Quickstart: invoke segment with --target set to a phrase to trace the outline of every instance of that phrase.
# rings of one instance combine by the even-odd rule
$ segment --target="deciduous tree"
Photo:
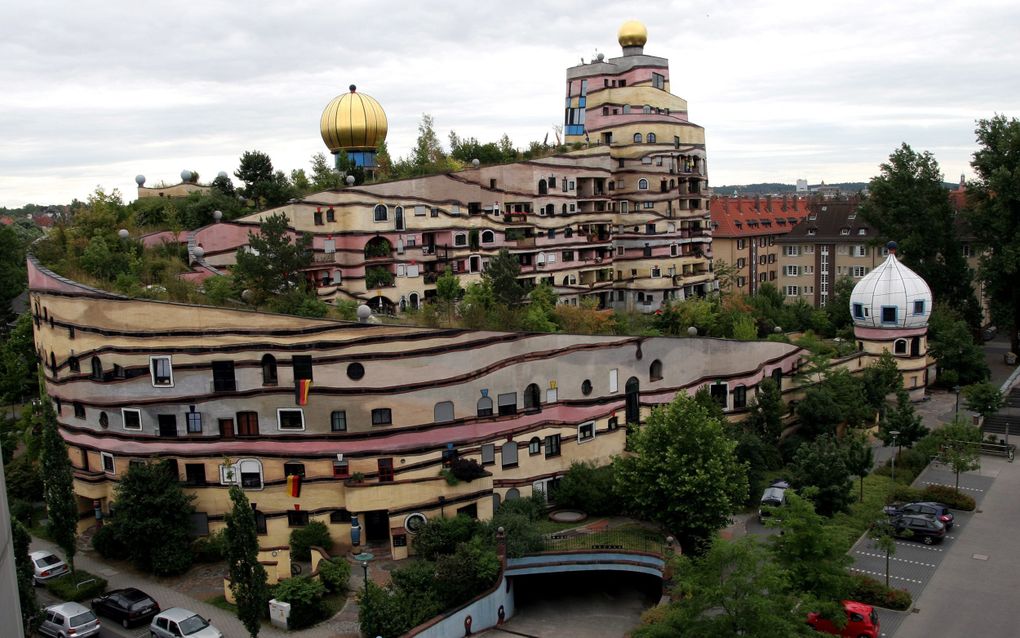
[[[998,388],[987,382],[969,385],[963,389],[966,409],[980,414],[983,418],[987,418],[1000,410],[1005,403],[1004,397]]]
[[[887,446],[893,443],[892,431],[898,432],[895,441],[896,445],[910,448],[928,433],[928,428],[924,426],[922,418],[917,414],[906,390],[901,387],[897,392],[897,398],[895,407],[887,413],[881,424],[878,435]]]
[[[231,589],[236,601],[238,617],[252,638],[258,637],[261,621],[269,599],[266,570],[258,561],[259,546],[254,512],[249,501],[241,488],[235,485],[230,488],[229,493],[233,506],[231,511],[226,514],[226,556],[231,584]]]
[[[823,434],[812,441],[804,444],[796,451],[793,467],[793,476],[794,484],[798,489],[810,487],[814,488],[810,497],[818,513],[830,517],[839,512],[847,511],[852,500],[852,490],[851,471],[848,465],[847,447],[832,434]]]
[[[951,423],[936,429],[924,440],[924,451],[931,456],[937,455],[942,461],[950,466],[955,474],[955,490],[959,493],[959,478],[961,473],[980,468],[980,452],[981,432],[979,428],[958,418]]]

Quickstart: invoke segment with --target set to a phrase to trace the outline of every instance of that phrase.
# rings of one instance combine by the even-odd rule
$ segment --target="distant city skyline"
[[[61,203],[84,198],[98,185],[134,199],[134,175],[143,173],[151,183],[178,181],[182,169],[197,170],[205,182],[222,170],[232,174],[243,151],[257,149],[268,153],[279,170],[308,169],[311,155],[325,151],[317,127],[324,106],[351,83],[380,101],[389,119],[388,146],[395,159],[410,152],[422,113],[432,114],[444,145],[450,131],[486,142],[507,133],[520,149],[533,140],[555,139],[553,127],[562,123],[565,68],[596,55],[619,56],[616,30],[625,19],[638,19],[648,26],[646,53],[671,59],[671,91],[688,100],[690,120],[706,128],[710,185],[725,184],[868,181],[901,142],[935,154],[949,183],[971,173],[975,120],[998,114],[1020,116],[1020,85],[1007,81],[1020,58],[1012,27],[1020,22],[1020,6],[995,1],[957,5],[909,1],[889,6],[852,2],[831,6],[805,2],[638,2],[600,6],[578,1],[501,5],[454,0],[411,6],[388,2],[269,4],[247,12],[217,0],[193,7],[155,8],[115,0],[99,5],[67,5],[46,0],[2,11],[0,49],[6,62],[0,70],[0,206]]]

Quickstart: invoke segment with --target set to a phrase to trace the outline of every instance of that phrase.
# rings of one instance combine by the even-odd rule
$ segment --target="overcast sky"
[[[205,182],[221,170],[233,173],[243,150],[261,149],[282,169],[308,168],[310,156],[325,149],[317,127],[323,107],[351,83],[380,101],[388,115],[390,154],[404,156],[414,142],[421,113],[432,114],[444,143],[449,131],[493,142],[505,131],[520,148],[543,137],[562,121],[565,69],[600,52],[618,57],[617,28],[629,18],[648,25],[646,53],[670,59],[672,92],[688,100],[690,120],[706,128],[711,184],[868,180],[900,142],[934,152],[950,182],[969,170],[975,120],[999,113],[1020,116],[1020,4],[1014,1],[922,2],[825,2],[717,0],[629,2],[436,0],[428,2],[290,0],[286,2],[77,2],[37,0],[0,6],[0,206],[65,202],[87,196],[98,184],[135,198],[134,175],[145,174],[149,184],[178,181],[181,169],[197,169]]]

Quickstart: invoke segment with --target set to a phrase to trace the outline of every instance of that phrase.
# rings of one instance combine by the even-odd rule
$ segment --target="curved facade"
[[[800,349],[783,343],[715,340],[485,332],[349,323],[123,298],[60,278],[29,259],[30,287],[38,353],[45,364],[45,380],[75,467],[75,489],[84,515],[96,499],[107,512],[118,480],[132,463],[171,458],[185,487],[197,495],[197,531],[219,527],[230,505],[226,488],[236,477],[256,507],[264,546],[285,543],[292,528],[321,519],[344,547],[352,543],[352,517],[356,517],[361,541],[389,544],[395,557],[407,555],[407,517],[418,512],[427,518],[465,513],[487,519],[501,500],[545,490],[578,459],[603,464],[624,449],[626,427],[653,406],[707,384],[732,413],[743,412],[763,377],[788,375],[797,365]],[[451,486],[439,475],[445,461],[457,456],[478,460],[491,475]],[[297,493],[286,477],[300,476]]]

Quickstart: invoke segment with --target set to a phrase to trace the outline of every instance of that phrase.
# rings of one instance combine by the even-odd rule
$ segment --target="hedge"
[[[957,493],[954,487],[939,485],[929,485],[922,489],[918,489],[902,486],[896,486],[886,497],[887,504],[926,501],[940,502],[953,509],[969,511],[973,511],[976,506],[975,499],[965,494]]]
[[[895,610],[902,611],[909,609],[912,603],[911,594],[905,590],[886,587],[883,582],[862,574],[852,574],[853,589],[850,597],[854,600],[863,603]]]
[[[56,596],[65,601],[73,601],[77,602],[93,598],[104,592],[107,586],[107,581],[84,570],[78,569],[73,575],[69,573],[65,575],[46,582],[46,588]],[[85,583],[80,586],[76,586],[77,583]]]

